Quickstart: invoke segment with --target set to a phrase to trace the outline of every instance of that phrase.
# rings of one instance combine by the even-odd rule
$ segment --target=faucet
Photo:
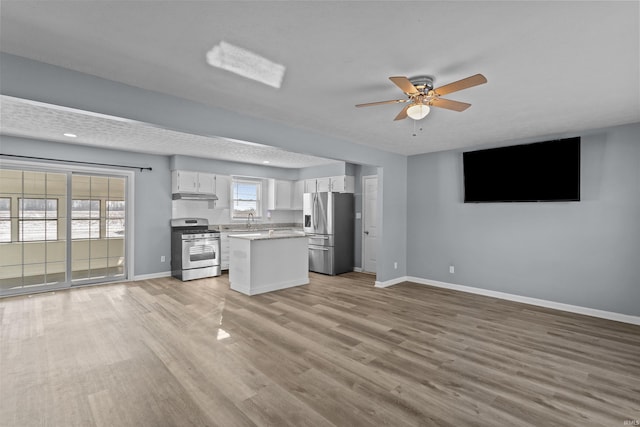
[[[255,224],[255,220],[253,212],[249,212],[247,216],[247,229],[251,229],[252,225],[250,221],[253,221],[254,226]]]

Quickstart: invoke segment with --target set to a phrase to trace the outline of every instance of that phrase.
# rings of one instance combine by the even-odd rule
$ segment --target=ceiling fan
[[[363,107],[396,103],[409,103],[393,120],[401,120],[409,117],[415,120],[419,120],[425,117],[429,112],[431,106],[447,109],[460,112],[466,110],[472,104],[441,98],[441,96],[464,89],[486,83],[487,79],[481,74],[477,74],[440,87],[435,89],[433,87],[433,77],[429,76],[418,76],[410,78],[400,76],[388,78],[394,83],[409,97],[406,99],[402,99],[361,104],[357,104],[356,107]]]

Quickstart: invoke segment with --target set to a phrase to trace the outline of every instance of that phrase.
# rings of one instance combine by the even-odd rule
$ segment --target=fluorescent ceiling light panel
[[[273,62],[261,56],[242,48],[233,45],[223,41],[214,47],[206,54],[206,59],[209,64],[215,67],[220,68],[276,88],[280,88],[285,70],[285,66]]]

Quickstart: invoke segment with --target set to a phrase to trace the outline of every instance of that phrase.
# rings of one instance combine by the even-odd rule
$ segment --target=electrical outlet
[[[449,272],[452,274],[456,273],[455,272],[455,267],[452,265],[450,265],[449,268]]]
[[[165,256],[161,256],[160,258],[161,262],[165,262],[166,261],[166,257]]]
[[[394,262],[394,269],[397,269],[398,267],[398,263],[396,262]]]

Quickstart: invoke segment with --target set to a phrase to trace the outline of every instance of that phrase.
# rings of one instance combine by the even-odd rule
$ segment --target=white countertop
[[[289,231],[279,231],[275,230],[270,236],[270,232],[253,233],[233,234],[229,234],[229,237],[242,239],[249,240],[263,240],[276,239],[295,238],[306,237],[306,234],[303,232]]]

